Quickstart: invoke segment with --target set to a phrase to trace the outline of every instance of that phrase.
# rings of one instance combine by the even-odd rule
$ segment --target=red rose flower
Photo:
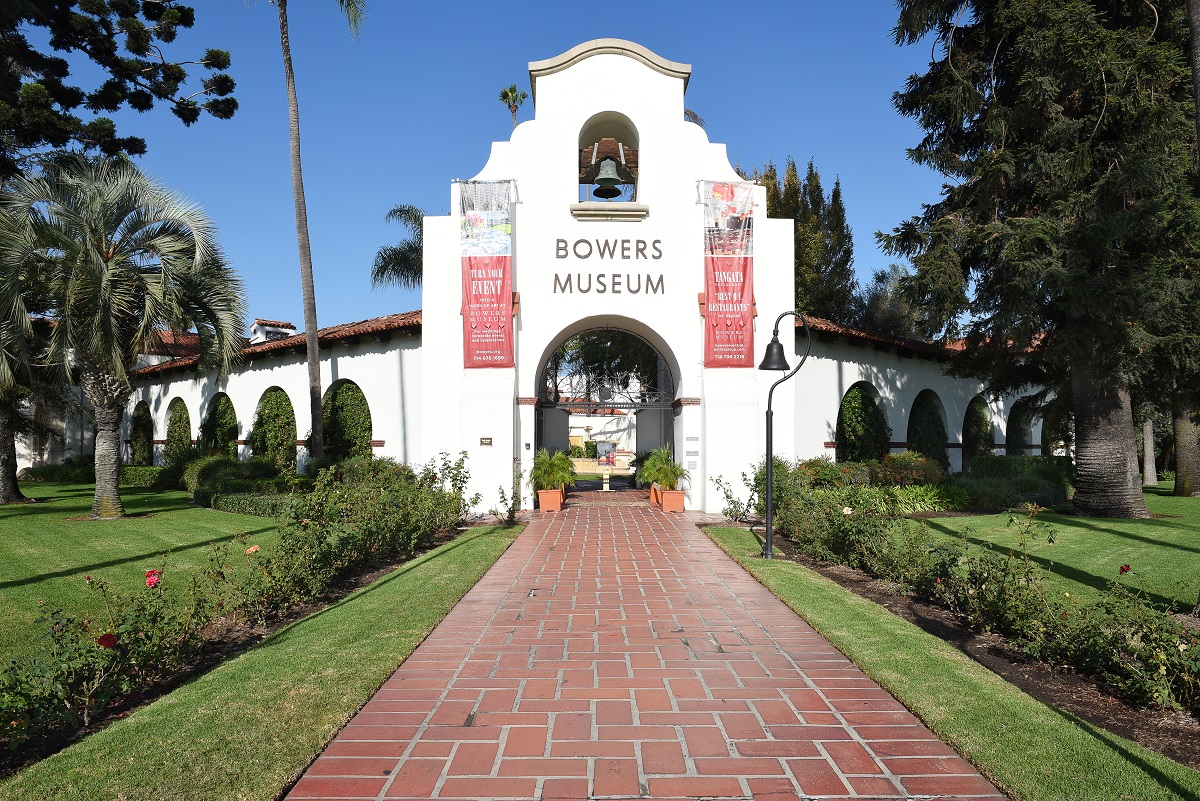
[[[161,571],[156,569],[146,571],[146,586],[152,588],[157,586],[160,581]]]
[[[99,637],[96,641],[98,645],[106,649],[114,648],[117,643],[117,639],[113,633],[106,633]]]
[[[1129,564],[1123,564],[1119,570],[1119,574],[1123,575],[1131,571],[1131,567]]]

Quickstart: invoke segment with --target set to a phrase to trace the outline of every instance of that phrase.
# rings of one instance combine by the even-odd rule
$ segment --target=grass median
[[[743,528],[712,528],[707,533],[723,549],[922,720],[927,726],[972,762],[990,780],[1016,801],[1183,801],[1200,798],[1200,773],[1037,701],[943,641],[806,568],[784,560],[765,561],[758,557],[762,541]]]
[[[323,747],[499,557],[517,535],[518,528],[474,528],[329,607],[284,628],[248,652],[0,784],[0,798],[16,801],[83,799],[206,801],[215,798],[270,801],[295,780]]]

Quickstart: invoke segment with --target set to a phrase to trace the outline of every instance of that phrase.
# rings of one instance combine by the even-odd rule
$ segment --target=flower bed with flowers
[[[141,589],[128,595],[113,591],[104,580],[87,576],[84,584],[103,599],[103,614],[86,620],[48,604],[40,614],[45,636],[39,651],[12,662],[0,672],[0,743],[18,749],[30,740],[68,733],[98,720],[114,701],[170,681],[189,669],[197,653],[238,619],[268,621],[290,608],[317,598],[340,576],[374,562],[409,557],[432,542],[434,533],[452,528],[472,502],[462,496],[469,475],[463,456],[454,462],[444,455],[439,462],[415,469],[386,460],[362,460],[322,471],[311,494],[292,496],[284,513],[278,541],[266,549],[244,537],[212,546],[206,568],[189,574],[172,574],[165,557],[157,568],[146,571]]]
[[[889,488],[862,483],[820,483],[831,469],[826,465],[776,463],[773,484],[783,489],[776,499],[776,530],[807,554],[826,561],[856,567],[951,609],[973,628],[999,633],[1034,657],[1093,676],[1133,703],[1200,711],[1200,634],[1176,622],[1170,611],[1154,605],[1144,592],[1121,583],[1133,572],[1124,565],[1094,601],[1051,588],[1050,573],[1029,558],[1028,545],[1035,540],[1053,538],[1053,529],[1037,520],[1042,507],[1028,503],[1023,514],[1010,516],[1010,524],[1018,534],[1018,546],[1003,552],[968,543],[967,538],[952,542],[904,519],[906,511]],[[754,507],[730,502],[725,516],[738,520]]]

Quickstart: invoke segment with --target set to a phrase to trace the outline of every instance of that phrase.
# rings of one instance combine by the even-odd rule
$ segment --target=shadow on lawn
[[[1162,787],[1171,790],[1183,799],[1191,797],[1191,789],[1181,785],[1170,776],[1123,744],[1112,735],[1097,729],[1093,724],[1081,720],[1051,704],[1044,704],[1047,708],[1061,717],[1078,730],[1084,732],[1125,760],[1141,769]]]
[[[108,561],[73,567],[68,569],[32,576],[17,580],[0,582],[0,589],[33,584],[46,580],[87,573],[104,568],[140,561],[164,553],[164,551],[157,550],[150,552]],[[189,544],[166,550],[165,553],[175,553],[205,547],[219,543],[233,541],[244,534],[238,533]],[[274,530],[272,525],[252,530],[244,533],[251,536]]]
[[[1049,572],[1101,591],[1107,591],[1111,580],[1107,577],[1098,576],[1089,572],[1031,553],[1027,555],[1031,562],[1035,563]],[[967,535],[962,532],[931,522],[931,526],[956,539],[960,539],[997,553],[1004,554],[1016,549],[1003,546],[982,538]],[[1172,597],[1146,591],[1145,598],[1159,608],[1178,608],[1188,604]],[[1164,545],[1152,540],[1146,540],[1157,545]],[[1076,519],[1072,518],[1070,522],[1077,525]],[[1110,532],[1103,530],[1107,533],[1122,534],[1119,532]]]

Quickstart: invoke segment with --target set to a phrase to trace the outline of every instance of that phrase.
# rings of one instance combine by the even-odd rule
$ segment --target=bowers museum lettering
[[[598,294],[654,294],[665,293],[663,275],[619,273],[602,273],[594,274],[577,272],[563,275],[554,274],[553,293],[579,293],[586,294],[594,291]],[[566,259],[571,256],[584,261],[595,256],[601,259],[643,260],[657,260],[662,258],[661,240],[625,239],[578,239],[571,243],[564,239],[556,239],[555,255],[557,259]]]

